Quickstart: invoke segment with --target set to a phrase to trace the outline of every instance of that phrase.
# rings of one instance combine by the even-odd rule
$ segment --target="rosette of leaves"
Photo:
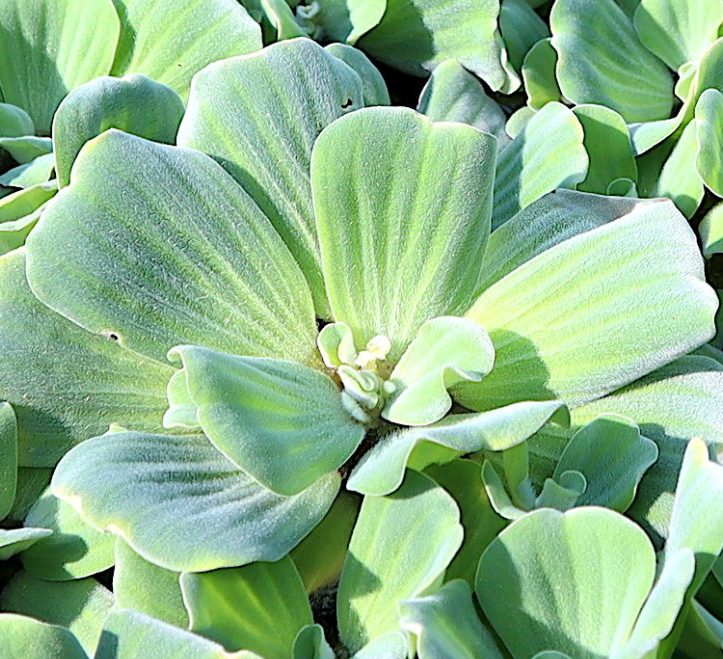
[[[4,155],[0,167],[0,254],[22,245],[48,200],[69,181],[71,164],[84,142],[112,126],[160,142],[173,143],[192,76],[207,64],[221,58],[261,49],[261,34],[258,26],[235,0],[139,2],[135,0],[6,0],[0,7],[0,151]]]

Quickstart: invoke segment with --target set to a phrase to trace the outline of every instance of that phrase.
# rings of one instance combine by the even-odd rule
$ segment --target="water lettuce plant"
[[[437,658],[716,657],[721,650],[723,609],[723,470],[717,457],[723,440],[723,357],[719,321],[721,228],[718,28],[723,18],[712,2],[458,1],[195,1],[174,12],[167,3],[92,2],[85,16],[77,2],[0,3],[0,24],[17,58],[0,65],[0,120],[23,145],[46,145],[32,160],[0,163],[0,322],[0,650],[0,657],[38,657]],[[391,105],[405,79],[381,65],[428,78],[413,109]],[[708,191],[681,197],[666,181],[683,184],[695,171]],[[634,77],[620,77],[620,62],[631,56],[641,64]],[[109,55],[79,58],[78,43]],[[16,62],[41,62],[24,77]],[[65,29],[79,20],[80,40]]]

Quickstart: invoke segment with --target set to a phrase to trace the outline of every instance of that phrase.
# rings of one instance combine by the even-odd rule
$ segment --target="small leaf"
[[[17,137],[33,135],[36,131],[31,117],[21,108],[9,103],[0,103],[0,137]]]
[[[708,188],[720,197],[723,196],[723,157],[721,153],[723,149],[723,94],[715,89],[708,89],[702,93],[696,106],[695,110],[698,151],[696,161],[698,172]]]
[[[311,174],[324,277],[334,319],[350,325],[358,347],[378,335],[386,335],[393,345],[388,360],[396,362],[422,323],[431,318],[463,310],[469,303],[488,233],[495,152],[494,139],[468,126],[457,124],[436,124],[410,109],[377,107],[360,110],[334,122],[317,138],[312,156]]]
[[[436,422],[446,415],[452,405],[452,400],[447,391],[456,384],[465,381],[479,382],[491,369],[494,361],[494,349],[488,335],[479,325],[461,318],[451,316],[434,318],[425,322],[403,354],[387,380],[394,388],[382,412],[383,418],[394,423],[411,426],[421,426]]]
[[[100,77],[73,90],[61,103],[53,119],[53,142],[60,188],[70,183],[71,167],[83,145],[91,139],[113,127],[155,141],[170,144],[174,143],[177,129],[184,112],[183,103],[173,90],[142,75],[133,75],[122,78]]]
[[[506,147],[500,155],[495,177],[492,228],[495,229],[535,201],[557,188],[570,186],[583,180],[587,174],[589,160],[583,144],[584,135],[582,126],[571,111],[560,103],[553,102],[545,105],[539,112],[535,113],[510,145]]]
[[[723,204],[718,204],[711,209],[700,222],[699,227],[699,232],[703,246],[703,253],[707,257],[717,254],[723,253]]]
[[[25,164],[30,162],[39,157],[52,153],[52,142],[50,138],[44,137],[31,136],[5,137],[0,137],[0,150],[5,150],[18,163]]]
[[[385,12],[388,0],[319,0],[319,18],[325,34],[331,39],[354,44],[362,36],[378,24]]]
[[[287,495],[297,494],[340,467],[354,452],[364,437],[365,429],[350,416],[344,408],[338,387],[327,375],[300,364],[273,359],[233,356],[194,346],[178,346],[169,353],[170,360],[182,362],[190,395],[197,408],[196,416],[205,434],[226,457],[265,487],[277,493]]]
[[[22,555],[23,568],[33,577],[50,581],[63,581],[85,577],[101,572],[114,564],[113,549],[115,540],[111,534],[100,532],[83,521],[76,511],[66,502],[58,499],[46,490],[31,508],[25,520],[25,525],[52,529],[53,535],[36,543]]]
[[[0,636],[3,640],[4,650],[7,654],[7,659],[22,659],[27,656],[36,659],[57,659],[61,657],[65,659],[87,659],[87,655],[74,635],[63,627],[44,623],[29,617],[3,612],[0,616]]]
[[[369,641],[397,630],[399,621],[398,605],[401,601],[420,594],[432,585],[443,572],[461,545],[463,532],[459,520],[459,510],[451,497],[428,477],[408,470],[404,484],[393,494],[386,497],[365,497],[349,546],[337,593],[337,615],[341,640],[352,653],[358,651]]]
[[[477,659],[481,657],[488,659],[503,659],[503,655],[489,631],[482,625],[475,610],[469,585],[463,580],[454,580],[447,583],[436,593],[414,599],[403,601],[400,606],[402,628],[416,635],[418,640],[418,651],[420,659]]]
[[[593,103],[605,106],[619,113],[629,123],[649,121],[668,118],[673,105],[673,80],[665,65],[642,45],[629,19],[613,0],[557,0],[550,14],[552,43],[558,54],[557,78],[564,97],[576,104]]]
[[[499,29],[504,42],[506,52],[510,63],[515,70],[519,72],[526,55],[533,46],[541,40],[550,36],[547,25],[525,0],[502,0],[500,8],[499,21]]]
[[[54,181],[35,185],[12,193],[0,199],[0,254],[5,254],[23,245],[28,235],[36,224],[40,213],[50,199],[54,197],[57,191],[57,185]]]
[[[521,70],[525,90],[528,96],[527,102],[530,108],[538,110],[550,102],[559,102],[563,100],[555,75],[558,58],[556,50],[552,47],[551,38],[546,38],[538,41],[527,53],[523,62]]]
[[[12,508],[16,496],[18,452],[17,442],[18,438],[16,417],[12,407],[9,403],[3,402],[0,405],[0,520],[4,519]]]
[[[349,45],[341,43],[330,43],[324,49],[342,61],[355,71],[361,80],[363,91],[363,104],[368,107],[378,105],[389,105],[391,101],[385,80],[377,68],[362,51]]]
[[[300,630],[295,639],[291,655],[291,659],[335,659],[335,653],[325,639],[323,628],[317,624],[306,626]]]
[[[53,171],[55,167],[55,156],[51,153],[40,155],[29,162],[18,166],[8,170],[0,176],[0,185],[19,188],[29,188],[36,185],[46,183],[51,179]]]
[[[187,629],[189,624],[188,614],[184,605],[179,578],[179,573],[167,570],[145,560],[125,543],[122,539],[118,538],[115,544],[115,568],[113,574],[113,590],[115,597],[115,602],[118,607],[132,609],[183,629]]]
[[[311,609],[301,580],[292,560],[287,557],[275,563],[255,563],[241,567],[197,574],[185,573],[180,576],[184,601],[189,611],[191,631],[217,642],[229,650],[249,649],[269,659],[288,659],[297,634],[306,624],[312,624]]]
[[[53,534],[53,530],[41,528],[24,527],[10,530],[0,529],[0,561],[4,561],[19,553],[24,551],[40,540]]]
[[[85,579],[63,582],[48,582],[37,579],[21,571],[12,578],[0,595],[0,603],[2,610],[30,616],[51,624],[62,625],[75,635],[87,653],[92,653],[96,646],[106,617],[113,604],[113,594],[94,579]]]
[[[266,560],[277,560],[286,554],[321,520],[335,498],[339,485],[339,477],[332,473],[295,497],[282,497],[264,489],[225,458],[202,436],[169,436],[134,433],[117,433],[86,441],[67,454],[56,469],[52,485],[54,494],[72,503],[88,521],[98,528],[106,528],[120,536],[143,557],[165,568],[177,571],[202,571]],[[138,462],[144,463],[143,471],[138,471]]]

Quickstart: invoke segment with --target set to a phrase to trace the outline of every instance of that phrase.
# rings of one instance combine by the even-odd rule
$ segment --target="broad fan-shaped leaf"
[[[192,346],[178,346],[171,351],[170,356],[182,362],[191,399],[197,407],[196,416],[205,434],[224,455],[264,486],[280,494],[296,494],[338,468],[352,455],[364,437],[365,429],[351,417],[344,408],[338,387],[327,375],[298,363],[271,359],[234,356]]]
[[[287,659],[291,652],[296,635],[305,625],[313,623],[311,609],[301,580],[292,560],[286,557],[275,563],[257,562],[246,566],[198,574],[183,573],[180,580],[184,601],[189,611],[190,630],[217,642],[229,650],[247,649],[258,653],[267,659]]]
[[[265,560],[277,560],[286,554],[321,520],[335,498],[339,485],[339,475],[331,474],[294,497],[282,497],[264,489],[225,458],[201,435],[174,436],[116,433],[84,442],[66,455],[57,468],[52,481],[53,493],[73,504],[82,516],[98,528],[107,529],[120,536],[143,557],[171,570],[203,571]]]
[[[18,437],[16,417],[12,407],[9,403],[3,402],[0,406],[0,520],[4,519],[12,508],[16,493],[17,477],[18,449],[17,444]]]
[[[18,420],[18,459],[21,466],[52,467],[74,444],[106,431],[111,423],[117,422],[131,429],[159,430],[166,405],[165,386],[173,371],[170,367],[138,356],[120,347],[106,338],[90,334],[40,303],[31,292],[25,279],[25,253],[21,250],[0,257],[0,352],[2,363],[0,370],[0,399],[8,400],[13,406]]]
[[[231,0],[112,0],[121,19],[121,34],[111,74],[139,73],[172,88],[185,100],[194,74],[213,61],[258,50],[262,47],[260,29],[240,4]]]
[[[5,101],[23,108],[32,117],[36,130],[41,134],[49,135],[53,114],[65,95],[72,89],[81,84],[110,71],[118,41],[120,25],[111,0],[5,0],[0,7],[0,86]]]
[[[361,649],[367,642],[397,629],[399,622],[398,604],[403,600],[419,595],[435,583],[461,545],[463,532],[459,520],[459,511],[453,499],[430,478],[414,471],[408,471],[404,483],[394,494],[384,497],[365,497],[349,546],[337,593],[337,614],[341,640],[351,652]]]
[[[61,103],[53,119],[53,142],[60,187],[69,184],[72,164],[85,143],[110,128],[116,128],[154,141],[171,144],[175,141],[177,129],[184,112],[183,103],[174,91],[141,75],[131,75],[123,78],[99,77],[73,90]]]
[[[316,142],[312,156],[311,177],[326,288],[334,318],[351,326],[358,348],[379,334],[388,336],[392,345],[389,359],[396,362],[422,323],[431,318],[464,310],[474,289],[489,229],[495,150],[494,138],[462,124],[434,124],[424,116],[405,108],[370,108],[351,113],[324,130]]]
[[[522,400],[558,399],[573,405],[593,400],[641,377],[708,340],[713,334],[713,317],[717,303],[713,291],[703,281],[702,259],[689,224],[670,203],[643,205],[623,218],[571,238],[528,261],[489,288],[479,297],[467,315],[488,330],[496,349],[495,368],[479,383],[461,384],[455,391],[455,399],[470,409],[484,410]]]
[[[516,214],[544,195],[560,187],[570,186],[583,180],[588,172],[589,159],[583,144],[584,137],[583,128],[573,113],[562,104],[554,102],[546,105],[532,116],[530,120],[512,142],[500,154],[495,176],[492,227],[497,228]]]
[[[309,165],[313,144],[320,131],[339,116],[363,106],[363,89],[360,77],[342,61],[308,39],[298,39],[273,45],[254,55],[230,59],[214,64],[195,77],[187,110],[178,133],[178,144],[200,150],[218,160],[252,197],[268,217],[299,264],[310,285],[318,317],[329,317],[320,265],[309,178]]]
[[[668,119],[673,105],[673,83],[671,75],[663,63],[641,44],[630,20],[613,0],[556,0],[550,16],[552,43],[558,54],[557,78],[564,97],[575,103],[594,103],[606,106],[618,112],[628,123]]]
[[[696,128],[698,151],[696,160],[697,169],[706,186],[719,196],[723,196],[723,136],[723,93],[715,89],[708,89],[702,93],[695,108]]]
[[[28,240],[28,279],[34,292],[43,302],[89,330],[156,359],[165,360],[166,351],[177,344],[198,344],[237,354],[279,356],[314,362],[316,326],[310,296],[295,261],[258,207],[218,164],[203,154],[186,149],[161,145],[111,129],[85,145],[73,168],[73,183],[59,193]]]
[[[360,39],[357,46],[367,51],[376,59],[413,75],[424,76],[446,59],[456,59],[466,68],[485,81],[492,90],[510,93],[519,87],[519,79],[507,61],[507,54],[496,25],[500,8],[499,0],[387,0],[386,9],[380,23]]]
[[[56,659],[60,657],[67,659],[87,659],[87,655],[75,636],[64,627],[47,624],[32,618],[16,614],[2,613],[0,617],[0,636],[3,640],[3,650],[6,654],[6,659],[24,659],[31,656],[35,659]]]

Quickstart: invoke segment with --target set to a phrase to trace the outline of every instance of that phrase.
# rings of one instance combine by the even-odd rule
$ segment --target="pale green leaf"
[[[41,304],[30,291],[25,278],[25,255],[22,249],[0,258],[0,351],[2,358],[0,373],[0,399],[8,400],[13,406],[18,420],[18,459],[21,466],[52,467],[74,444],[106,431],[110,423],[117,422],[131,429],[159,430],[165,405],[165,385],[172,372],[171,368],[140,357],[123,349],[108,339],[90,334]]]
[[[447,390],[463,381],[478,382],[491,370],[494,362],[494,349],[487,333],[478,325],[471,321],[452,316],[429,319],[420,327],[416,336],[407,348],[389,376],[385,387],[394,387],[381,414],[383,418],[397,424],[411,426],[424,426],[442,419],[452,407],[452,400]]]
[[[419,595],[433,584],[443,572],[461,545],[463,532],[459,520],[459,511],[453,499],[430,478],[414,471],[408,471],[405,481],[394,494],[384,497],[365,497],[350,543],[337,594],[337,614],[341,640],[351,652],[359,651],[367,642],[397,629],[399,622],[398,606],[401,601]]]
[[[53,119],[53,141],[59,184],[62,188],[70,182],[71,167],[83,145],[92,138],[111,128],[116,128],[155,141],[170,144],[174,143],[177,129],[184,112],[183,103],[174,91],[141,75],[130,75],[123,78],[100,77],[75,89],[61,103]]]
[[[507,528],[490,544],[481,557],[476,582],[476,593],[486,616],[514,657],[528,657],[552,648],[577,659],[608,657],[626,642],[655,577],[655,555],[652,545],[643,531],[618,513],[600,508],[578,508],[563,514],[547,509],[530,513]]]
[[[36,157],[31,161],[8,170],[0,176],[0,185],[11,187],[24,188],[28,188],[39,184],[48,182],[51,178],[55,165],[55,158],[54,154],[45,154]]]
[[[351,659],[407,659],[409,655],[409,644],[406,633],[398,632],[391,632],[374,638],[351,656]]]
[[[533,110],[539,110],[547,103],[555,101],[562,101],[562,94],[559,88],[556,77],[557,53],[553,47],[550,38],[539,40],[528,52],[523,62],[521,70],[524,85],[528,98],[527,103]]]
[[[251,196],[268,217],[302,269],[310,285],[318,316],[328,318],[329,314],[321,269],[309,178],[309,166],[313,143],[320,131],[339,116],[363,106],[363,90],[360,77],[342,61],[308,39],[297,39],[272,45],[257,54],[225,60],[208,67],[194,79],[187,110],[178,133],[178,144],[200,150],[217,159]]]
[[[113,550],[115,538],[110,534],[100,532],[83,521],[75,510],[67,503],[58,499],[46,490],[29,511],[24,523],[28,526],[52,529],[53,535],[36,543],[21,556],[24,568],[33,577],[50,581],[62,581],[90,576],[111,567],[114,562]]]
[[[3,640],[3,647],[4,659],[26,659],[31,656],[35,659],[57,659],[61,657],[65,659],[87,659],[87,655],[74,635],[63,627],[44,623],[29,617],[14,614],[2,613],[0,617],[0,636]]]
[[[436,67],[422,90],[417,109],[434,121],[451,121],[465,123],[496,137],[498,151],[508,144],[509,139],[505,131],[506,116],[500,106],[486,94],[480,81],[455,60],[446,60]]]
[[[416,635],[419,659],[503,659],[503,655],[489,631],[482,625],[475,610],[469,585],[463,580],[453,580],[446,584],[436,593],[402,602],[400,606],[402,628]]]
[[[529,122],[535,115],[537,111],[526,105],[517,109],[508,119],[505,125],[505,131],[509,138],[515,139],[519,135]]]
[[[355,71],[362,81],[363,101],[365,106],[384,105],[390,105],[390,99],[385,80],[377,68],[362,51],[349,45],[341,43],[331,43],[324,49],[342,61]]]
[[[37,579],[23,572],[18,572],[0,593],[0,606],[5,611],[31,616],[49,624],[60,625],[69,629],[76,637],[86,652],[92,653],[98,641],[105,619],[113,604],[113,594],[94,579],[86,579],[64,582],[50,582]]]
[[[700,222],[699,227],[699,233],[703,247],[703,253],[707,257],[717,254],[723,253],[723,204],[718,204],[711,209]]]
[[[184,605],[179,580],[179,573],[164,569],[144,559],[126,544],[122,539],[118,538],[115,545],[115,568],[113,574],[113,589],[116,605],[122,608],[132,609],[183,629],[188,629],[189,617]]]
[[[48,154],[52,152],[52,140],[47,137],[38,137],[30,135],[31,136],[7,137],[0,137],[0,149],[7,151],[17,163],[25,164],[40,156]]]
[[[295,639],[291,655],[291,659],[335,659],[335,654],[325,639],[323,628],[317,624],[312,625],[308,625],[299,631]]]
[[[719,197],[723,196],[723,132],[723,94],[715,89],[707,89],[701,94],[695,109],[695,121],[698,150],[696,161],[697,169],[706,186]]]
[[[523,400],[557,399],[573,405],[592,400],[631,382],[705,342],[713,335],[713,317],[717,303],[713,291],[703,281],[703,262],[694,236],[685,218],[669,203],[643,205],[620,219],[571,238],[528,261],[489,288],[478,299],[467,315],[487,329],[495,346],[496,356],[494,370],[479,383],[462,384],[455,391],[455,399],[466,407],[481,411]]]
[[[487,83],[494,92],[510,93],[519,87],[520,81],[508,62],[502,39],[497,29],[497,21],[500,8],[499,0],[387,0],[387,6],[381,21],[359,41],[358,45],[378,60],[412,75],[424,76],[444,60],[454,59]]]
[[[610,184],[617,179],[622,178],[637,180],[638,173],[633,152],[628,128],[622,117],[615,111],[600,105],[579,105],[572,110],[582,125],[584,133],[584,146],[591,161],[586,178],[576,186],[578,190],[602,194],[606,193]]]
[[[316,362],[316,328],[310,296],[295,261],[258,207],[217,163],[199,152],[158,144],[111,129],[88,143],[75,162],[72,184],[60,192],[28,240],[28,281],[41,301],[87,329],[155,359],[165,361],[166,351],[177,344],[199,344],[236,354],[269,355]]]
[[[634,16],[634,25],[640,39],[647,48],[661,59],[673,70],[677,70],[684,64],[698,59],[704,50],[717,39],[719,28],[723,19],[723,4],[718,0],[641,0]]]
[[[5,0],[0,7],[0,85],[5,101],[23,108],[32,117],[35,127],[40,134],[49,135],[53,114],[65,95],[72,89],[85,82],[110,71],[119,35],[120,23],[110,0],[57,0],[50,3],[44,0]]]
[[[292,560],[287,557],[275,563],[256,562],[246,566],[198,574],[183,573],[180,580],[184,601],[189,612],[190,630],[217,642],[229,650],[247,649],[258,653],[268,659],[287,659],[291,653],[296,635],[306,624],[312,624],[312,613],[302,582]]]
[[[217,60],[258,50],[262,47],[260,29],[241,5],[231,0],[117,0],[113,0],[121,20],[121,35],[111,73],[115,76],[131,73],[140,73],[173,89],[185,100],[194,74],[209,64]]]
[[[364,437],[365,429],[351,417],[344,407],[337,385],[325,374],[295,362],[258,358],[233,356],[194,346],[178,346],[169,353],[171,360],[183,363],[189,395],[197,407],[196,416],[205,434],[226,457],[265,487],[280,494],[291,495],[298,493],[341,466],[354,452]]]
[[[577,431],[565,448],[552,476],[559,482],[567,471],[578,471],[586,478],[587,488],[578,498],[577,505],[597,505],[623,512],[631,505],[642,476],[658,457],[657,445],[648,438],[641,436],[639,428],[624,417],[612,415],[598,417]]]
[[[463,124],[437,124],[407,108],[376,108],[363,109],[338,120],[322,132],[313,149],[311,174],[324,277],[334,319],[350,325],[359,348],[378,335],[388,336],[392,346],[388,359],[393,362],[398,359],[424,321],[437,316],[461,312],[470,302],[489,228],[495,143],[493,138]]]
[[[0,199],[0,254],[4,254],[23,245],[27,236],[36,224],[40,213],[46,203],[57,193],[57,185],[54,181],[47,183],[41,183],[28,188],[16,191]]]
[[[279,41],[298,37],[307,36],[303,29],[295,19],[294,14],[289,4],[284,0],[260,0],[260,4],[265,16],[273,28],[276,32],[276,37]]]
[[[545,105],[540,111],[535,113],[509,146],[504,149],[500,155],[495,176],[492,227],[497,228],[516,214],[544,195],[560,187],[568,187],[583,180],[587,175],[589,160],[583,144],[584,134],[581,124],[570,110],[560,103],[553,102]]]
[[[430,426],[398,431],[384,438],[364,455],[353,471],[347,483],[347,489],[370,495],[384,495],[393,491],[402,483],[405,468],[410,461],[417,467],[424,467],[433,462],[448,462],[459,455],[481,451],[502,451],[518,444],[528,438],[553,417],[560,421],[564,421],[565,412],[558,401],[523,402],[491,410],[481,414],[453,414]],[[425,448],[431,448],[428,444],[444,449],[442,455],[423,464],[419,464],[421,456],[414,453],[423,453]]]
[[[18,467],[17,474],[17,486],[15,499],[12,508],[8,514],[8,519],[17,522],[24,520],[28,512],[35,502],[46,488],[50,481],[52,473],[52,469],[44,468],[32,468]]]
[[[318,0],[319,12],[319,19],[323,28],[323,35],[331,40],[353,43],[378,24],[385,12],[387,5],[387,0]]]
[[[67,454],[56,470],[52,484],[55,495],[69,501],[97,528],[106,528],[120,536],[144,558],[170,570],[202,571],[266,560],[277,560],[290,551],[325,516],[339,489],[339,476],[332,473],[295,497],[282,497],[264,489],[225,458],[202,436],[172,436],[117,433],[86,441]]]
[[[665,65],[642,45],[630,20],[613,0],[556,0],[550,16],[552,43],[558,54],[557,78],[564,97],[577,104],[592,103],[603,105],[615,110],[629,123],[669,118],[673,103],[673,80]]]
[[[40,540],[47,537],[53,533],[51,529],[24,527],[10,530],[0,529],[0,561],[4,561],[17,554],[24,551]]]
[[[36,131],[31,117],[21,108],[9,103],[0,103],[0,137],[17,137],[33,135]]]
[[[16,496],[18,457],[18,441],[17,420],[12,407],[9,403],[4,402],[0,404],[0,520],[4,519],[12,508]]]
[[[522,518],[526,513],[528,508],[533,507],[535,503],[534,498],[534,491],[531,495],[531,500],[530,505],[525,508],[519,507],[526,503],[518,499],[514,500],[508,492],[502,479],[489,459],[483,463],[482,470],[482,481],[491,506],[497,515],[506,520],[516,520]]]
[[[538,42],[550,36],[547,25],[525,0],[502,0],[500,7],[499,22],[499,28],[505,47],[509,61],[515,71],[519,72],[525,57],[531,48]]]

